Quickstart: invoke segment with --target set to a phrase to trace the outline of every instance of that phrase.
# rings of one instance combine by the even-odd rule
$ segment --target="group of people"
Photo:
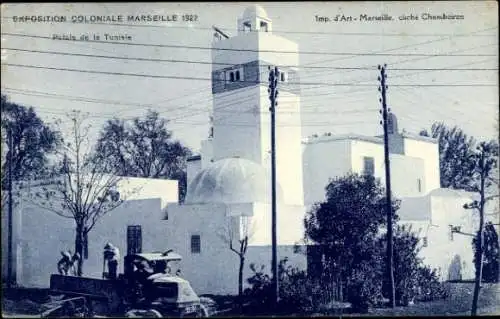
[[[66,251],[61,251],[62,258],[58,261],[57,266],[59,274],[64,275],[73,275],[73,276],[77,275],[77,268],[78,262],[80,258],[80,255],[77,251],[76,253],[72,255],[70,250]]]
[[[59,274],[64,275],[71,275],[75,276],[78,275],[77,270],[78,266],[78,262],[82,256],[77,252],[72,255],[71,251],[61,251],[62,258],[57,262],[57,267]],[[107,263],[108,269],[107,273],[103,271],[108,279],[116,279],[117,277],[118,262],[120,257],[119,249],[110,243],[107,243],[104,248],[104,264]]]

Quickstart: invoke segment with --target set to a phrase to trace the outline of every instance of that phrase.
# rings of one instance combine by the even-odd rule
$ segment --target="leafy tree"
[[[469,136],[456,126],[451,128],[441,122],[437,122],[432,125],[430,134],[427,130],[422,130],[420,133],[421,136],[426,136],[438,139],[439,146],[440,168],[440,179],[441,187],[458,189],[471,190],[471,186],[473,182],[473,178],[468,167],[470,167],[470,155],[473,153],[475,142],[474,138]]]
[[[485,223],[484,232],[484,247],[483,251],[484,255],[483,266],[483,273],[482,277],[483,281],[488,282],[499,282],[500,261],[499,238],[494,226],[491,222]],[[479,260],[478,255],[479,249],[478,242],[477,237],[473,238],[474,258],[474,262],[476,269],[479,267]]]
[[[1,173],[2,205],[5,199],[7,186],[7,175],[9,163],[9,158],[13,158],[11,164],[13,181],[40,178],[47,175],[49,168],[49,158],[57,149],[61,143],[60,133],[55,129],[51,127],[40,119],[32,107],[27,107],[8,101],[7,96],[1,94],[1,118],[2,140],[2,165]],[[7,139],[9,129],[12,133],[12,150],[8,150]]]
[[[133,119],[132,125],[128,125],[122,120],[116,118],[108,121],[102,131],[97,143],[97,152],[108,167],[116,168],[118,173],[123,176],[153,178],[174,179],[179,180],[179,198],[181,202],[185,198],[187,187],[186,164],[187,157],[191,155],[191,151],[179,142],[172,139],[172,132],[167,129],[167,120],[160,117],[158,112],[149,110],[145,118],[137,117]]]
[[[476,147],[475,152],[470,155],[470,165],[468,168],[471,172],[473,179],[472,190],[478,193],[480,199],[464,205],[465,209],[473,209],[479,213],[479,227],[476,238],[476,244],[477,248],[475,254],[476,265],[475,280],[473,299],[471,310],[471,315],[475,316],[477,313],[477,306],[482,278],[484,258],[484,240],[485,208],[488,201],[499,196],[497,195],[486,196],[486,190],[491,183],[490,179],[498,163],[499,147],[496,141],[482,142]]]
[[[136,189],[120,194],[117,189],[122,179],[110,163],[102,160],[101,156],[95,156],[88,141],[88,131],[90,127],[84,125],[85,118],[81,113],[74,111],[68,115],[72,123],[72,127],[70,139],[64,143],[60,156],[52,185],[47,185],[40,187],[33,187],[28,183],[25,188],[26,192],[26,198],[33,204],[53,212],[62,217],[75,220],[75,252],[80,255],[77,266],[77,275],[82,276],[84,260],[87,254],[86,247],[88,240],[88,234],[102,217],[122,204],[127,194],[135,192]]]
[[[379,249],[377,241],[380,229],[384,226],[386,221],[385,198],[385,192],[378,180],[371,176],[362,176],[354,174],[332,180],[326,187],[326,201],[317,204],[306,214],[305,223],[305,235],[307,240],[320,247],[324,258],[323,269],[328,276],[339,285],[344,285],[348,291],[347,295],[348,299],[356,296],[356,293],[348,293],[350,288],[359,291],[366,289],[372,291],[371,287],[362,287],[363,283],[368,283],[367,279],[362,277],[364,266],[378,264],[374,258],[380,258],[373,252]],[[399,208],[399,202],[395,200],[392,205],[393,213]]]

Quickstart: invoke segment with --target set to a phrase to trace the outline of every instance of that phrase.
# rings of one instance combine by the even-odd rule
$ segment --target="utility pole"
[[[277,305],[279,298],[279,286],[278,269],[277,246],[277,226],[276,189],[276,147],[275,134],[276,136],[275,127],[275,109],[277,105],[277,101],[276,101],[278,94],[277,86],[279,77],[279,71],[277,67],[273,69],[269,67],[270,72],[269,79],[269,90],[268,88],[270,102],[271,124],[271,168],[272,194],[271,198],[272,216],[272,284],[273,302]]]
[[[12,269],[13,265],[13,233],[12,235],[13,227],[13,219],[12,188],[12,169],[13,151],[13,147],[12,128],[9,128],[8,131],[8,191],[8,254],[7,285],[8,289],[12,287],[13,277],[13,273]]]
[[[393,253],[393,217],[391,195],[390,163],[389,154],[388,127],[388,114],[391,110],[387,108],[386,99],[386,91],[388,87],[386,84],[386,63],[382,68],[379,64],[380,75],[378,79],[380,83],[379,90],[381,93],[381,99],[379,100],[382,104],[382,108],[381,112],[383,119],[382,123],[384,132],[384,147],[386,194],[387,229],[387,277],[390,293],[389,298],[391,307],[395,308],[395,289],[394,276]]]

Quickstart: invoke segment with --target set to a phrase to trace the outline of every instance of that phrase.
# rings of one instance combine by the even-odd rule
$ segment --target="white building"
[[[178,181],[137,178],[128,178],[120,181],[116,190],[121,194],[130,194],[121,206],[103,216],[89,234],[88,243],[88,258],[84,262],[84,271],[86,275],[101,278],[103,269],[102,251],[105,244],[111,242],[120,249],[122,255],[127,254],[127,233],[138,225],[142,230],[142,251],[165,251],[168,244],[163,236],[165,230],[164,209],[168,203],[177,202],[178,198]],[[26,200],[26,193],[36,194],[37,190],[42,191],[42,187],[52,187],[45,181],[32,183],[29,187],[24,185],[13,213],[13,240],[14,254],[13,267],[18,285],[29,287],[48,287],[50,275],[57,272],[57,263],[61,256],[60,252],[70,250],[74,252],[75,232],[75,223],[73,219],[61,217],[49,209],[45,209],[32,200]],[[7,232],[2,231],[2,261],[2,273],[4,277],[7,272]],[[7,225],[9,216],[2,211],[2,225]],[[119,269],[123,270],[120,264]]]
[[[213,134],[202,142],[201,154],[189,159],[187,168],[188,190],[184,204],[177,203],[177,181],[129,179],[144,186],[138,195],[104,217],[88,239],[91,254],[86,262],[85,274],[100,277],[102,271],[101,248],[109,240],[123,251],[141,241],[142,251],[174,249],[184,257],[182,272],[198,293],[237,293],[238,256],[229,249],[228,237],[232,237],[235,245],[246,233],[250,234],[244,278],[250,277],[249,264],[265,265],[270,272],[271,246],[270,169],[270,134],[267,65],[287,65],[279,79],[280,101],[277,118],[278,246],[279,259],[286,257],[296,266],[307,269],[307,257],[295,251],[294,246],[304,237],[303,220],[306,209],[316,202],[324,200],[325,188],[331,178],[351,173],[372,174],[385,182],[383,141],[381,137],[370,137],[354,134],[308,138],[302,141],[301,133],[298,45],[272,33],[272,22],[260,5],[246,9],[238,22],[238,35],[214,41],[212,54]],[[403,202],[398,213],[403,224],[411,224],[422,240],[424,262],[440,270],[444,279],[471,278],[473,274],[471,237],[451,233],[449,225],[461,226],[463,232],[473,233],[475,228],[472,212],[463,210],[463,204],[471,200],[471,193],[440,189],[438,144],[434,139],[398,132],[396,117],[391,117],[390,153],[392,192]],[[24,203],[17,207],[15,225],[16,274],[19,284],[30,286],[47,286],[61,251],[72,247],[74,232],[73,222]],[[127,239],[127,230],[140,228],[142,235]],[[7,246],[2,232],[2,249]],[[291,53],[277,54],[276,50],[285,50]],[[236,52],[223,49],[245,49]]]

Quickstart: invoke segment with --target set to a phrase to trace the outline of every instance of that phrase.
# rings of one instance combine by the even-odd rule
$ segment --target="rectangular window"
[[[417,182],[418,192],[422,192],[422,190],[421,179],[417,179]]]
[[[281,82],[286,82],[287,80],[287,76],[286,72],[281,72],[280,74],[281,80],[280,78]]]
[[[264,32],[268,32],[268,24],[265,22],[261,21],[260,24],[260,29],[266,31]]]
[[[427,247],[428,245],[428,241],[427,237],[423,237],[423,247]]]
[[[243,25],[243,31],[246,32],[250,32],[251,30],[251,26],[250,22],[245,22]]]
[[[200,235],[192,235],[191,238],[191,253],[198,253],[198,255],[201,251],[201,239]]]
[[[363,157],[363,174],[373,176],[374,174],[374,158],[372,157]]]
[[[142,229],[140,225],[131,225],[127,227],[127,254],[138,254],[142,252]]]

